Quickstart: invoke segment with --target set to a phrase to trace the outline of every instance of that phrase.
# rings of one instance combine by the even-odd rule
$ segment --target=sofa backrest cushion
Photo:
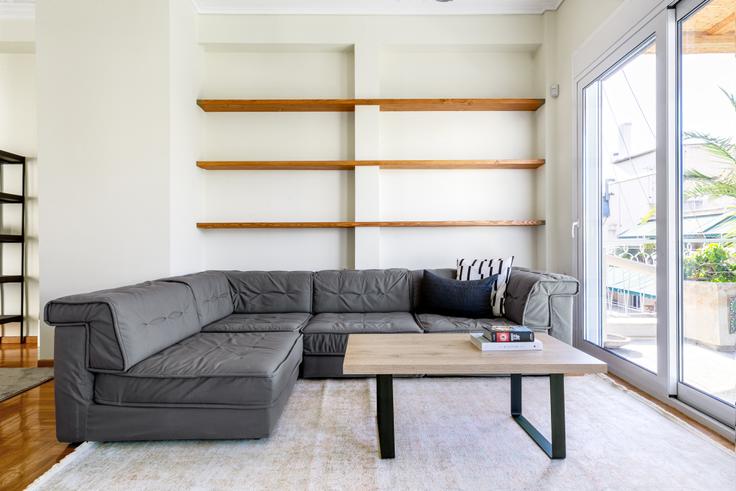
[[[412,288],[412,302],[413,310],[417,310],[421,308],[422,304],[422,297],[421,299],[423,277],[424,275],[424,270],[411,270]],[[456,278],[456,268],[442,268],[440,269],[427,269],[435,274],[444,278],[452,279]]]
[[[142,360],[200,331],[200,325],[191,289],[185,284],[161,281],[154,281],[114,289],[64,297],[48,303],[45,308],[45,321],[50,324],[85,324],[89,326],[89,368],[96,369],[125,371]]]
[[[310,313],[312,308],[312,272],[296,271],[244,271],[228,271],[226,273],[233,295],[234,313],[282,313],[299,312]]]
[[[377,312],[410,312],[412,304],[410,271],[403,269],[386,269],[384,270],[329,270],[316,272],[314,278],[314,313]]]
[[[201,328],[232,314],[234,309],[231,289],[226,273],[219,271],[206,271],[199,273],[169,278],[162,281],[182,283],[188,285],[192,291]]]

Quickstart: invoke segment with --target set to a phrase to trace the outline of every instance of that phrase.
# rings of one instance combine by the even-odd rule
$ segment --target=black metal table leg
[[[550,374],[551,423],[551,442],[544,437],[522,414],[522,376],[514,373],[511,377],[511,413],[513,418],[545,453],[552,459],[564,459],[566,455],[565,428],[564,389],[564,374]]]
[[[376,375],[377,399],[377,421],[380,451],[382,459],[395,458],[394,429],[393,400],[392,375]]]
[[[521,416],[522,408],[522,376],[514,373],[511,377],[511,412],[512,416]]]

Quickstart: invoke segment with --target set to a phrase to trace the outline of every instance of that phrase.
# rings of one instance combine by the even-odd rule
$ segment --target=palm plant
[[[683,178],[694,184],[683,193],[686,199],[707,196],[716,198],[721,197],[729,197],[736,198],[736,143],[729,137],[714,136],[704,132],[690,131],[685,133],[685,139],[698,141],[702,143],[703,147],[713,155],[728,162],[732,167],[726,171],[716,176],[710,176],[695,169],[688,169],[683,172]],[[736,113],[736,95],[730,93],[721,87],[720,89],[729,101]],[[657,207],[653,207],[641,218],[640,223],[645,223],[655,216]]]
[[[731,166],[728,170],[716,176],[709,176],[697,170],[687,170],[684,174],[684,178],[695,184],[684,193],[687,198],[707,196],[716,197],[731,197],[736,198],[736,143],[729,137],[714,136],[707,133],[691,131],[685,133],[685,139],[700,141],[706,150],[715,156],[728,162]],[[736,96],[722,88],[720,89],[727,98],[736,112]]]

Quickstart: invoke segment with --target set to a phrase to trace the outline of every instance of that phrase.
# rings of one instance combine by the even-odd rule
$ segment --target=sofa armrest
[[[54,342],[55,358],[54,366],[55,388],[55,398],[57,439],[62,442],[77,443],[85,440],[87,423],[88,409],[93,403],[94,381],[94,374],[87,369],[88,348],[88,326],[84,324],[64,324],[56,326]]]
[[[560,274],[534,271],[523,268],[513,268],[507,286],[505,302],[506,317],[512,321],[532,328],[547,329],[552,336],[571,344],[572,337],[573,297],[579,292],[579,282],[571,276]]]
[[[172,282],[156,281],[101,291],[64,297],[47,303],[44,312],[45,321],[51,325],[80,324],[88,326],[88,367],[100,370],[126,371],[137,363],[173,344],[200,331],[201,327],[192,292],[186,284]]]

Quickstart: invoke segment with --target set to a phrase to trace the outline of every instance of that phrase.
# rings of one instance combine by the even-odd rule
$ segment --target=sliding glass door
[[[581,86],[579,97],[581,132],[582,247],[584,251],[582,269],[583,282],[584,328],[578,339],[584,348],[630,376],[646,380],[647,385],[656,385],[660,357],[658,327],[657,185],[658,181],[657,124],[658,34],[655,22],[611,56],[611,62],[592,74]]]
[[[676,400],[733,429],[736,417],[736,0],[681,0],[673,10],[663,2],[662,10],[615,47],[583,76],[578,78],[578,219],[581,230],[576,242],[578,275],[582,284],[575,344],[607,362],[612,372],[665,400]]]
[[[681,0],[672,10],[664,0],[661,8],[577,79],[578,203],[577,271],[582,286],[575,345],[608,362],[610,370],[663,400],[672,401],[704,421],[716,421],[732,429],[736,424],[736,0]]]
[[[681,323],[678,334],[679,350],[678,396],[723,422],[732,424],[733,407],[736,402],[736,31],[736,0],[714,0],[698,5],[678,5],[677,38],[679,130],[678,143],[681,184],[679,188],[680,208],[680,258]]]

